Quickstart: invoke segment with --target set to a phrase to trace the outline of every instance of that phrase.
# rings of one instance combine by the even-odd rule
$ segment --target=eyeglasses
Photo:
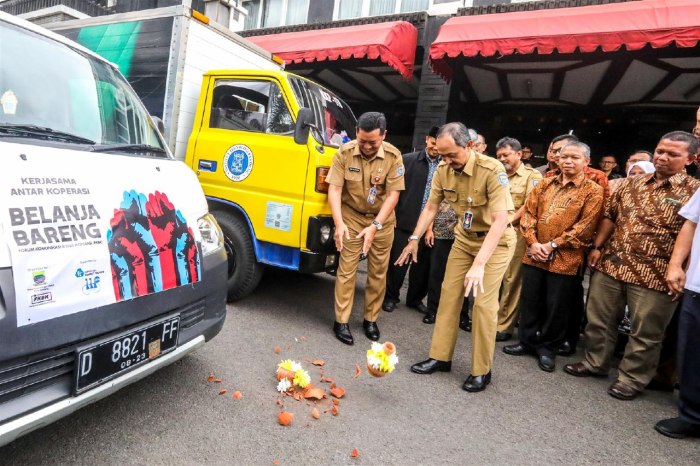
[[[556,149],[550,148],[549,151],[550,152],[554,154],[558,154],[561,153],[562,148],[558,148]]]

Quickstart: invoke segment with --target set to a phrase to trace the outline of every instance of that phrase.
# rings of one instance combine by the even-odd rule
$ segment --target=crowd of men
[[[487,156],[485,138],[458,122],[430,129],[425,149],[405,155],[385,140],[387,123],[382,113],[367,112],[358,119],[357,138],[339,148],[327,179],[340,259],[335,290],[335,336],[346,345],[354,342],[349,324],[359,260],[368,259],[363,328],[370,341],[381,338],[377,321],[382,309],[392,313],[399,303],[399,292],[408,271],[406,305],[423,313],[423,323],[435,325],[427,359],[410,367],[417,374],[449,372],[460,328],[472,332],[471,372],[461,388],[469,392],[484,391],[491,381],[495,342],[512,340],[517,325],[517,341],[503,347],[504,353],[515,356],[533,355],[540,370],[554,372],[558,355],[575,355],[580,334],[584,334],[582,361],[562,366],[565,373],[578,377],[607,377],[624,327],[626,334],[617,376],[607,393],[620,400],[632,400],[647,387],[671,390],[679,380],[679,417],[658,422],[655,430],[670,437],[700,436],[700,243],[696,227],[700,214],[700,181],[687,173],[700,153],[700,109],[695,132],[673,131],[662,136],[652,152],[636,151],[627,158],[624,176],[618,173],[616,157],[605,155],[599,161],[600,170],[591,167],[591,148],[572,134],[559,135],[549,143],[546,166],[531,168],[532,151],[510,136],[500,139],[495,146],[495,157]],[[674,351],[678,347],[677,370],[662,374],[660,362],[675,369]],[[585,298],[583,280],[588,274],[591,281]]]

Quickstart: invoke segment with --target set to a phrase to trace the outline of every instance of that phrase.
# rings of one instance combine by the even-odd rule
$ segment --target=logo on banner
[[[82,292],[87,295],[90,294],[97,293],[101,291],[100,278],[98,275],[93,277],[88,277],[84,279],[84,285],[82,288]]]
[[[233,181],[237,182],[245,180],[251,173],[253,166],[253,152],[245,145],[239,144],[233,146],[226,151],[224,158],[224,170],[227,177]]]
[[[36,271],[32,273],[33,282],[35,286],[41,286],[45,284],[46,282],[46,276],[45,271],[41,270],[42,271]]]
[[[85,272],[80,268],[78,268],[75,273],[75,276],[78,278],[80,278],[84,276],[85,274]]]
[[[33,294],[31,297],[31,305],[35,306],[47,303],[52,301],[52,296],[51,292],[43,292],[45,293],[41,293]]]

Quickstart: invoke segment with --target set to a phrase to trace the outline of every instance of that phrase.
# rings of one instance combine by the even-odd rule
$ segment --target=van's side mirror
[[[164,137],[166,136],[165,133],[165,129],[164,122],[160,118],[155,116],[151,116],[151,118],[153,122],[160,134]]]
[[[312,110],[305,107],[299,109],[295,125],[294,140],[297,144],[306,145],[310,131],[313,131],[313,135],[317,139],[319,143],[323,143],[321,132],[314,124],[314,118]]]

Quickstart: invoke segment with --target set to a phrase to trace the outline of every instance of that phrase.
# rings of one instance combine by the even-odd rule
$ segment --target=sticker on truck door
[[[177,163],[105,154],[76,153],[48,148],[29,148],[25,146],[21,149],[25,160],[8,148],[0,178],[0,230],[10,251],[15,289],[18,326],[31,324],[198,282],[201,278],[199,231],[195,223],[201,209],[197,185],[185,183],[191,174]]]
[[[235,182],[239,182],[245,180],[250,174],[253,168],[254,161],[253,154],[249,147],[242,144],[231,146],[226,152],[224,158],[224,170],[227,177]]]

